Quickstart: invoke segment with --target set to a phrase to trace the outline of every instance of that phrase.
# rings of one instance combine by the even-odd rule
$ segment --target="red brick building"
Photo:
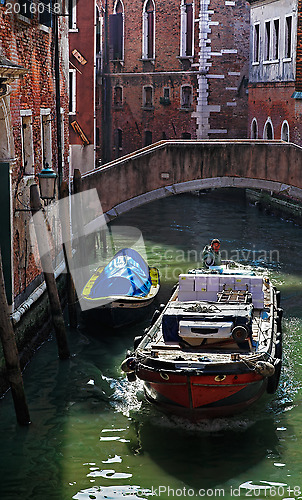
[[[69,0],[69,82],[70,94],[69,109],[70,159],[71,173],[76,167],[82,172],[95,168],[95,147],[97,130],[96,129],[95,111],[96,105],[95,93],[96,89],[96,79],[97,49],[97,45],[99,45],[99,16],[95,0],[86,1],[84,0]]]
[[[163,139],[200,138],[241,138],[247,136],[247,96],[249,37],[249,4],[244,0],[225,1],[213,0],[184,0],[159,2],[155,0],[109,0],[102,11],[102,64],[98,75],[101,109],[97,116],[101,140],[101,150],[100,159],[103,163]]]
[[[58,171],[58,148],[56,114],[56,91],[55,86],[53,17],[49,11],[49,2],[38,3],[26,1],[9,3],[1,0],[0,6],[0,189],[1,245],[8,299],[13,311],[22,304],[42,281],[41,271],[34,260],[29,234],[29,191],[30,185],[37,182],[37,175],[46,164]],[[60,120],[62,141],[61,176],[68,179],[69,161],[68,112],[68,33],[67,18],[58,16],[59,25],[60,89]]]
[[[251,8],[250,63],[249,92],[249,136],[253,138],[274,139],[281,139],[302,145],[302,122],[301,118],[302,108],[302,50],[301,1],[295,0],[250,0]]]

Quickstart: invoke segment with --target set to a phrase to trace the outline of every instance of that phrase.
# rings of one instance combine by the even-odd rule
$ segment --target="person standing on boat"
[[[206,245],[203,250],[202,257],[202,262],[205,267],[216,266],[220,266],[221,264],[220,245],[220,241],[217,239],[213,239],[210,244],[211,245]]]

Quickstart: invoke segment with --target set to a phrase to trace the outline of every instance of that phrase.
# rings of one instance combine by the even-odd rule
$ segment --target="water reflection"
[[[277,249],[281,258],[277,265],[264,265],[277,285],[281,284],[282,304],[285,310],[284,333],[284,362],[280,388],[272,398],[268,396],[250,411],[232,419],[219,419],[194,425],[163,415],[143,401],[140,382],[131,385],[120,371],[120,365],[135,336],[140,335],[150,320],[118,332],[104,329],[97,319],[80,330],[69,331],[69,342],[73,357],[65,362],[58,361],[56,345],[53,339],[41,348],[24,373],[25,388],[33,424],[27,429],[17,427],[9,393],[0,403],[1,420],[0,500],[41,500],[98,499],[150,498],[154,486],[162,485],[178,488],[225,488],[225,498],[231,498],[231,488],[272,483],[299,485],[302,475],[301,453],[302,431],[302,265],[299,259],[302,248],[301,229],[288,222],[261,214],[255,208],[233,199],[228,201],[187,195],[163,200],[134,211],[119,219],[117,224],[136,225],[142,230],[152,265],[159,265],[163,277],[159,301],[167,301],[175,281],[174,271],[180,267],[184,271],[195,265],[195,260],[175,261],[176,251],[200,250],[213,236],[218,236],[226,249],[266,250]]]

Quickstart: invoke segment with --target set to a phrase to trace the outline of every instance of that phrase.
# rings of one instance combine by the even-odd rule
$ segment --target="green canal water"
[[[200,250],[212,237],[219,237],[228,256],[265,268],[281,292],[284,311],[284,361],[280,386],[275,396],[266,396],[251,409],[236,417],[193,423],[160,414],[143,400],[140,382],[130,384],[120,370],[120,365],[135,336],[141,334],[149,320],[118,332],[106,331],[97,322],[89,329],[82,325],[81,330],[69,330],[68,338],[72,356],[68,361],[58,361],[55,339],[51,339],[42,346],[24,372],[24,382],[32,423],[24,429],[16,424],[10,392],[0,402],[0,500],[58,500],[178,498],[271,498],[294,499],[302,497],[302,228],[289,221],[262,212],[235,196],[224,198],[211,195],[183,195],[154,202],[133,211],[120,218],[115,224],[138,227],[142,232],[150,263],[159,266],[162,280],[159,302],[166,302],[179,272],[199,265]]]

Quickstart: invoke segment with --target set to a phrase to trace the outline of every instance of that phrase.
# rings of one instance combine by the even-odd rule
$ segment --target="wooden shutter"
[[[192,4],[186,4],[186,19],[187,23],[186,38],[186,56],[190,56],[192,55],[192,51],[193,31],[193,8]]]
[[[154,48],[154,12],[152,11],[150,11],[146,14],[148,14],[148,33],[147,48],[148,52],[147,53],[147,57],[151,59],[154,57],[153,46]]]
[[[121,60],[123,57],[122,51],[123,45],[123,16],[121,12],[117,14],[113,14],[109,16],[109,56],[110,60]]]

